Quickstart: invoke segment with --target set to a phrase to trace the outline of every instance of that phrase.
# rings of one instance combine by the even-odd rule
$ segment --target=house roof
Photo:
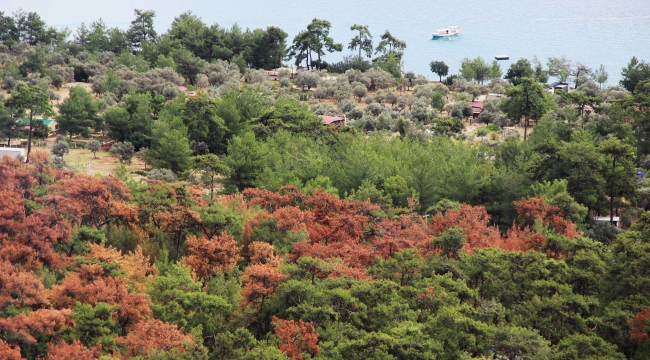
[[[608,216],[600,217],[596,216],[592,218],[596,221],[605,221],[609,222],[610,221],[610,217]],[[614,216],[613,219],[614,222],[617,222],[621,219],[617,216]]]
[[[49,127],[55,120],[51,119],[36,118],[32,119],[36,122],[41,121],[43,124],[44,125]],[[29,125],[29,118],[21,118],[17,120],[17,123],[20,125]]]
[[[344,121],[344,118],[339,116],[329,116],[319,115],[319,116],[322,120],[323,123],[328,125],[339,121]]]
[[[478,108],[482,109],[483,107],[483,102],[469,102],[469,105],[473,108]]]

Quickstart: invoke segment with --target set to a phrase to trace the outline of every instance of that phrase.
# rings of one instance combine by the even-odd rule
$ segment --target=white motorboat
[[[448,28],[440,29],[435,32],[430,35],[432,35],[432,39],[436,39],[447,38],[449,39],[453,37],[458,37],[460,33],[460,27],[458,26],[449,26]]]

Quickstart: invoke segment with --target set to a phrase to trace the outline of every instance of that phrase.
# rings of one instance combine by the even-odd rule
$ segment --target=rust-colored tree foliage
[[[532,228],[536,219],[541,220],[543,226],[548,226],[557,233],[568,237],[571,239],[578,235],[576,225],[565,219],[561,209],[559,207],[546,204],[543,198],[533,198],[527,199],[523,198],[519,201],[514,203],[516,209],[518,214],[519,224],[520,228],[528,227]]]
[[[441,233],[450,228],[459,227],[466,230],[466,242],[464,252],[470,252],[473,248],[496,247],[502,247],[503,243],[498,229],[494,226],[489,226],[490,217],[485,208],[472,206],[463,204],[458,211],[452,209],[447,211],[444,216],[440,213],[436,214],[433,218],[430,226],[436,235]]]
[[[98,228],[115,222],[126,223],[137,221],[137,207],[126,202],[130,197],[126,185],[115,176],[99,177],[80,174],[72,178],[65,179],[59,182],[56,188],[80,209],[82,217]]]
[[[22,339],[30,343],[36,343],[36,337],[40,335],[47,337],[48,341],[53,341],[58,332],[65,327],[69,327],[74,325],[69,309],[58,310],[48,309],[40,309],[26,315],[20,314],[12,318],[0,318],[0,330],[9,333],[14,337]]]
[[[290,358],[296,360],[303,360],[302,351],[313,355],[317,355],[320,351],[318,344],[318,339],[319,335],[310,321],[306,323],[301,320],[297,321],[280,319],[274,316],[273,323],[276,335],[281,338],[281,342],[279,349],[283,352]]]
[[[13,346],[4,341],[5,340],[0,339],[0,359],[11,360],[21,360],[22,358],[20,351],[20,350],[17,346]]]
[[[50,300],[53,305],[58,308],[72,308],[77,301],[89,304],[95,304],[100,301],[112,305],[118,305],[115,315],[116,320],[123,330],[127,330],[134,324],[151,314],[148,297],[142,293],[133,293],[129,292],[126,279],[106,275],[102,267],[96,264],[88,265],[83,264],[78,271],[66,277],[61,285],[57,285],[52,288]]]
[[[207,278],[217,272],[230,272],[241,258],[239,255],[239,248],[237,243],[232,236],[228,235],[224,230],[219,236],[215,236],[211,238],[191,236],[185,241],[190,255],[183,261],[194,270],[197,275],[203,278]]]
[[[127,274],[128,284],[133,286],[139,291],[144,293],[146,285],[159,273],[156,265],[151,263],[149,257],[144,255],[141,246],[133,253],[124,255],[118,250],[112,246],[107,247],[97,244],[88,244],[89,252],[83,257],[90,261],[118,264],[121,270]]]
[[[248,247],[248,259],[250,263],[254,265],[259,264],[267,264],[274,267],[278,267],[282,262],[282,258],[275,254],[275,250],[272,245],[264,242],[252,242]]]
[[[194,344],[194,338],[179,331],[176,325],[171,325],[156,319],[150,319],[141,321],[135,325],[134,330],[125,337],[120,337],[115,340],[124,345],[126,349],[125,358],[129,358],[139,356],[146,357],[151,355],[154,350],[160,350],[167,351],[173,349],[178,349],[183,352],[183,343]]]
[[[18,308],[27,307],[34,309],[48,306],[49,302],[45,294],[45,289],[41,281],[31,272],[21,272],[8,262],[0,259],[0,309],[3,309],[10,305],[12,305]]]
[[[630,325],[630,342],[634,344],[640,344],[648,338],[648,318],[650,318],[650,307],[643,309],[636,314],[633,318],[629,320],[628,324]]]
[[[79,340],[76,340],[71,344],[64,342],[55,345],[55,344],[50,343],[48,347],[48,353],[47,360],[69,360],[73,359],[78,360],[92,360],[100,358],[102,354],[102,348],[100,343],[90,349],[83,346]]]
[[[267,297],[271,295],[282,281],[288,277],[288,276],[281,273],[279,269],[267,264],[260,264],[247,267],[243,275],[242,280],[245,285],[242,291],[242,295],[247,303],[258,304],[262,307]]]

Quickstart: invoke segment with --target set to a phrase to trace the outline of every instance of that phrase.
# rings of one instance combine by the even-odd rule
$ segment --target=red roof
[[[482,109],[483,107],[483,102],[469,102],[469,105],[473,108],[478,108]]]
[[[320,115],[319,117],[321,118],[323,123],[328,125],[339,121],[344,121],[344,118],[339,116],[328,116]]]

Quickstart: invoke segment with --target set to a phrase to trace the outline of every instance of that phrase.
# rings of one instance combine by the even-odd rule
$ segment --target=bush
[[[134,146],[129,142],[120,143],[122,142],[115,142],[109,151],[110,155],[116,158],[121,162],[125,162],[130,164],[131,160],[134,155],[135,151]]]
[[[591,238],[604,244],[610,244],[623,230],[614,226],[607,222],[599,221],[593,224],[589,230],[585,231],[584,235]]]
[[[52,152],[55,156],[62,157],[66,154],[69,153],[69,146],[67,142],[63,141],[57,141],[53,146],[52,148]]]
[[[453,80],[459,78],[459,76],[454,74],[447,77],[443,82],[445,85],[449,86],[453,85]]]
[[[343,74],[348,70],[353,69],[362,71],[366,71],[372,67],[372,64],[368,61],[358,56],[347,56],[341,61],[336,63],[328,64],[327,69],[329,73],[338,73]]]
[[[482,137],[482,136],[486,136],[488,133],[487,129],[485,127],[481,127],[476,130],[476,135]]]
[[[152,170],[147,174],[147,178],[151,180],[158,180],[166,182],[174,182],[177,180],[177,176],[170,170],[168,169],[162,168],[160,169],[156,169]]]
[[[86,145],[86,149],[87,149],[92,152],[93,152],[93,156],[96,157],[96,152],[100,151],[101,149],[101,143],[97,140],[90,140]]]

